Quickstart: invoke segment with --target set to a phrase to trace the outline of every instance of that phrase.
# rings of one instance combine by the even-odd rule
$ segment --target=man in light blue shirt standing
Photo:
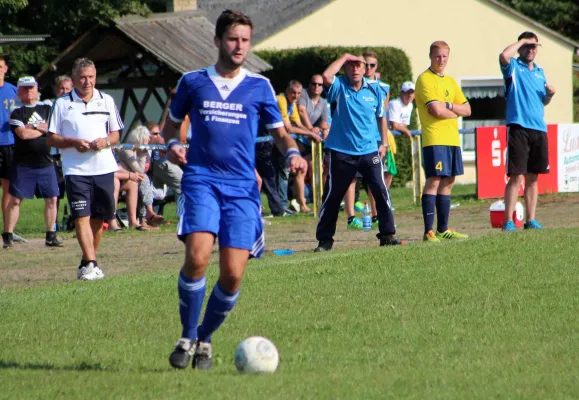
[[[348,54],[345,54],[330,65],[322,74],[324,85],[328,87],[327,101],[336,104],[329,136],[325,146],[330,150],[329,159],[329,175],[324,188],[324,200],[321,207],[316,236],[319,243],[316,252],[327,251],[333,247],[333,237],[335,233],[340,204],[357,171],[360,172],[370,187],[375,198],[378,212],[380,246],[404,244],[404,242],[394,238],[395,228],[391,207],[390,195],[383,179],[383,165],[381,161],[387,150],[387,131],[383,92],[376,83],[370,83],[368,79],[364,78],[365,66],[364,58]],[[380,132],[382,145],[378,146],[375,134],[377,123]],[[345,77],[335,77],[343,66]]]
[[[500,66],[505,81],[507,106],[506,115],[508,145],[507,154],[507,174],[510,179],[505,189],[505,221],[503,231],[516,231],[512,218],[520,186],[525,178],[525,189],[524,194],[526,206],[526,218],[525,229],[539,229],[543,227],[535,220],[535,214],[538,192],[538,174],[544,174],[549,172],[547,127],[544,118],[544,106],[549,104],[555,93],[555,88],[548,84],[543,70],[534,61],[539,48],[538,37],[532,32],[524,32],[518,37],[518,41],[505,48],[499,57]],[[513,58],[518,51],[519,57]]]

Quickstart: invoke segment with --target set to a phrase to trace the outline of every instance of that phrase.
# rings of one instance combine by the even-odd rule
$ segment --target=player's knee
[[[204,254],[201,252],[190,252],[186,257],[184,265],[184,269],[192,272],[197,271],[204,270],[209,262],[210,254]]]
[[[219,281],[221,286],[226,290],[230,292],[234,292],[234,291],[238,290],[239,286],[240,286],[243,274],[243,270],[227,270],[229,271],[224,271],[220,274]]]
[[[525,182],[527,186],[538,182],[538,175],[536,174],[530,173],[525,175]]]
[[[509,181],[508,184],[511,185],[519,186],[522,184],[524,176],[522,175],[520,175],[516,174],[518,175],[513,175],[509,177]]]
[[[22,203],[22,199],[14,196],[10,196],[9,201],[9,206],[14,207],[18,207]]]

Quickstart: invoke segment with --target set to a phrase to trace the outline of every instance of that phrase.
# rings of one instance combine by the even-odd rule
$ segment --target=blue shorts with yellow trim
[[[427,146],[422,148],[423,156],[423,166],[426,178],[433,177],[451,177],[461,175],[463,175],[464,171],[461,148],[458,146],[452,146],[437,145],[433,146]]]
[[[259,258],[264,251],[265,241],[260,209],[260,198],[256,182],[250,186],[238,185],[233,182],[218,182],[214,180],[205,180],[185,174],[182,179],[180,199],[182,212],[180,217],[177,232],[179,238],[184,241],[187,235],[194,232],[209,232],[215,235],[219,242],[220,247],[229,247],[249,250],[251,257]]]

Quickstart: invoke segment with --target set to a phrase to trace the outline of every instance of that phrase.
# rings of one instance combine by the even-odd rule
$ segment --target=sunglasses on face
[[[375,68],[377,64],[375,63],[368,63],[367,66],[369,68]]]
[[[310,85],[317,86],[321,86],[319,87],[323,86],[323,83],[311,82],[310,81]]]
[[[152,134],[150,135],[156,136],[160,134],[160,132],[158,131],[154,132],[149,132]]]

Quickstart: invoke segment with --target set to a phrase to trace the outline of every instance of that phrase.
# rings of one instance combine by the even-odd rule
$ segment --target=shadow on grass
[[[41,364],[33,363],[24,363],[24,364],[12,361],[0,360],[0,370],[5,369],[41,370],[66,371],[106,371],[105,367],[101,363],[92,364],[83,362],[77,365],[61,366],[56,366],[51,364],[45,363]]]
[[[0,360],[0,371],[4,369],[9,369],[28,370],[33,371],[37,370],[50,371],[71,371],[80,372],[87,371],[118,372],[129,372],[133,371],[152,373],[161,373],[172,372],[173,370],[168,367],[166,368],[149,368],[127,369],[125,370],[106,367],[100,363],[90,363],[82,362],[77,365],[56,366],[48,363],[21,363],[13,361]]]

